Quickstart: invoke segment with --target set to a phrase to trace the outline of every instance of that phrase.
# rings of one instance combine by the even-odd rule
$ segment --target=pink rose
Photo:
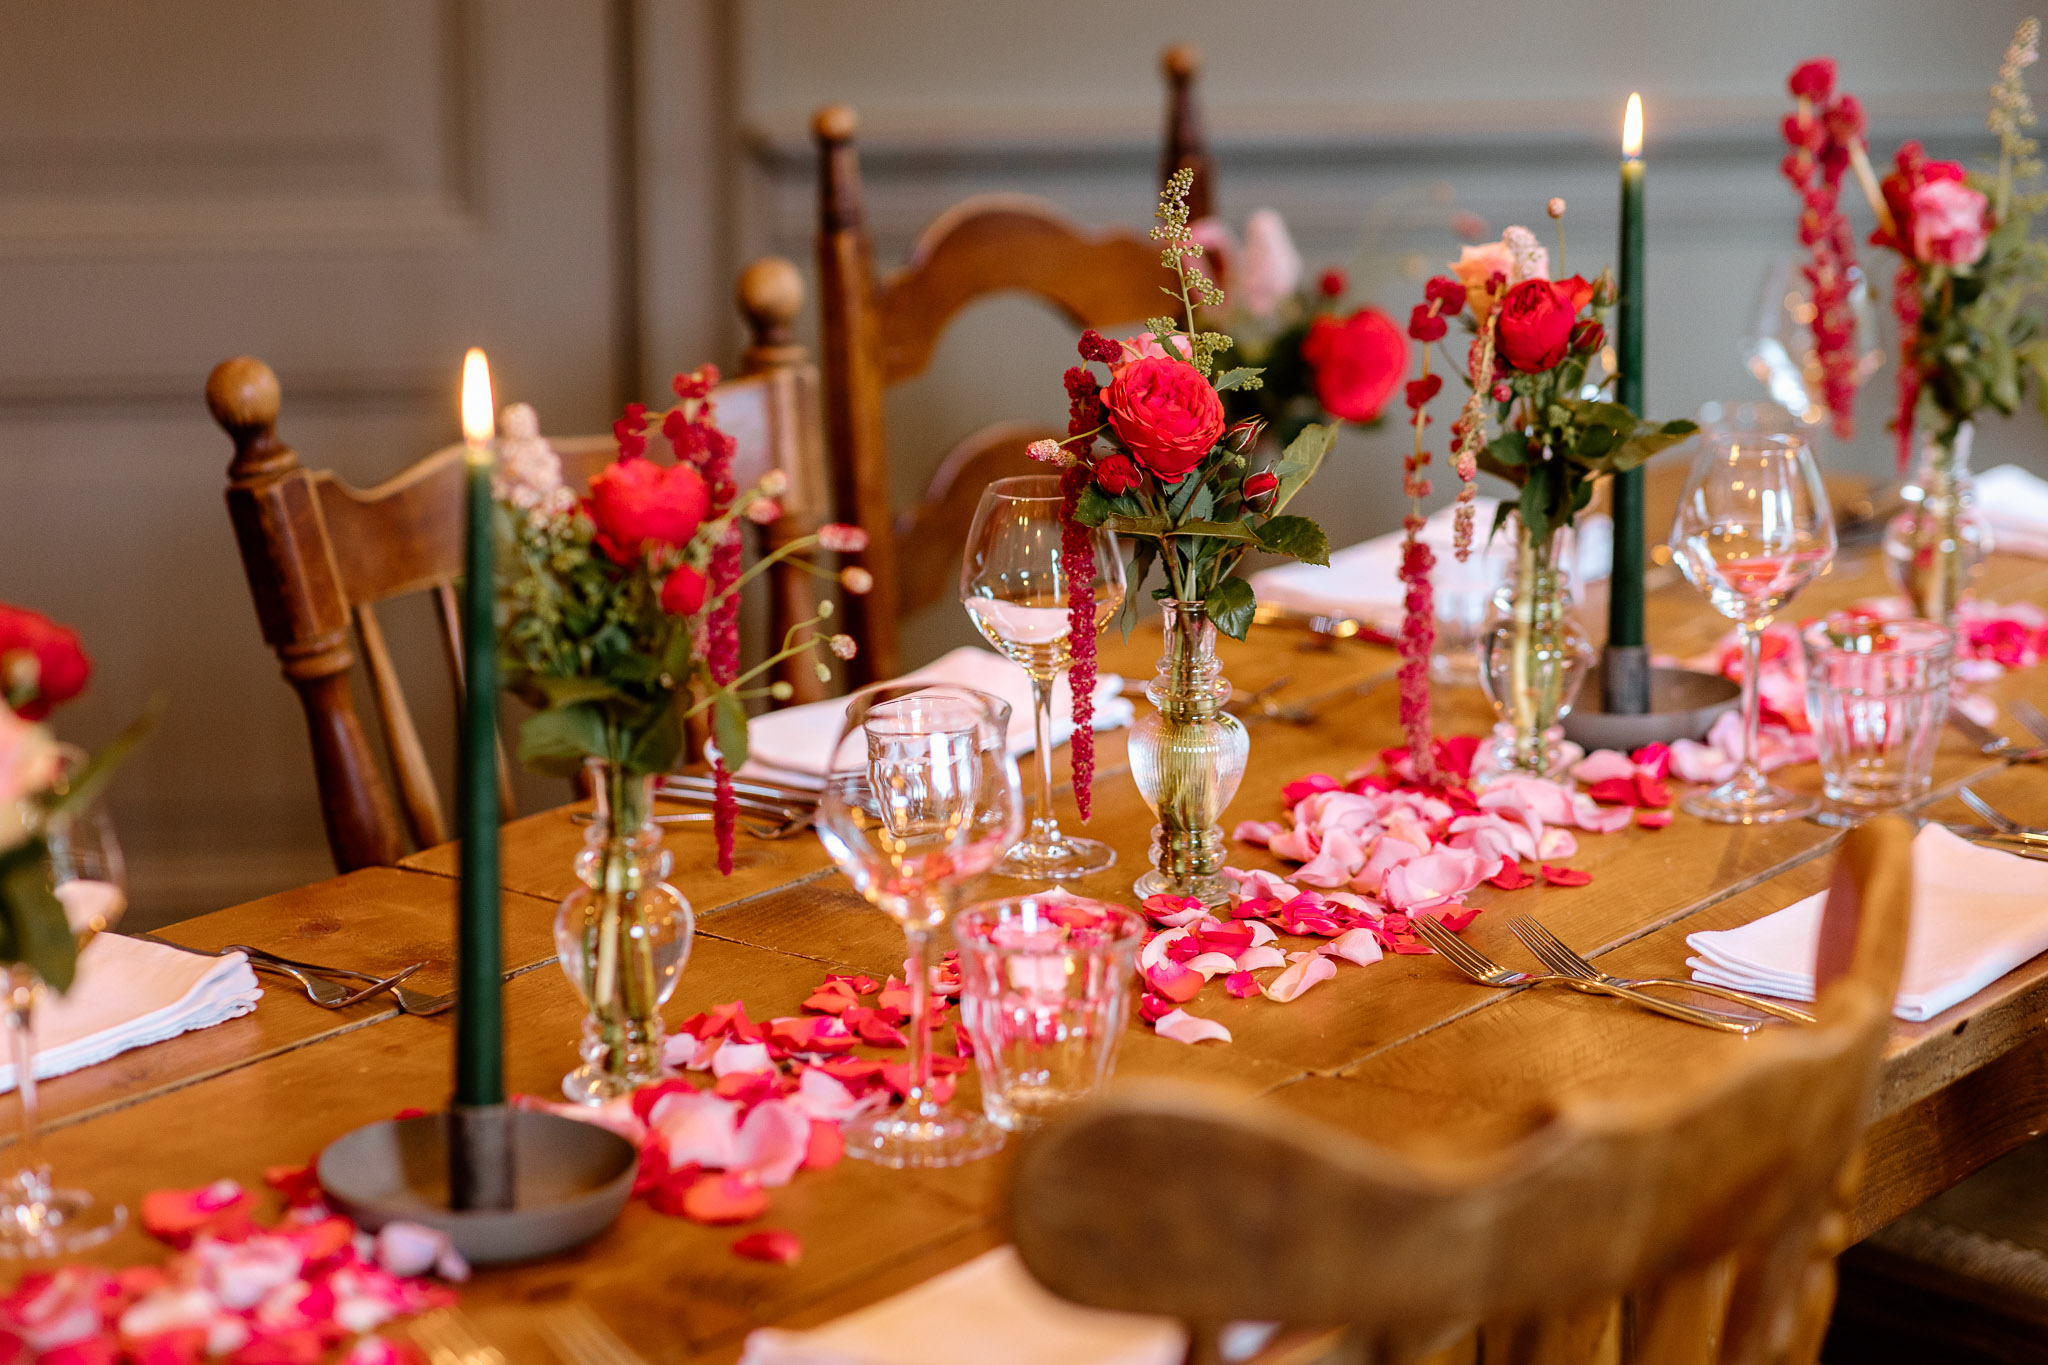
[[[1909,197],[1913,254],[1921,260],[1952,266],[1969,266],[1982,258],[1988,243],[1987,202],[1985,195],[1956,180],[1932,179],[1914,188]]]
[[[1297,291],[1303,271],[1303,261],[1281,216],[1272,209],[1258,209],[1247,219],[1241,267],[1231,285],[1237,303],[1253,317],[1269,318],[1283,300]]]

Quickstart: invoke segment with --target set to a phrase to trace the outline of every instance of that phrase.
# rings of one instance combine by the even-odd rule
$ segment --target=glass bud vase
[[[1951,443],[1923,432],[1915,468],[1901,494],[1907,506],[1886,525],[1883,546],[1888,576],[1894,588],[1910,600],[1918,617],[1953,625],[1956,609],[1992,547],[1992,533],[1976,508],[1973,479],[1969,467],[1974,425],[1962,423]]]
[[[575,871],[584,885],[563,900],[553,928],[561,965],[587,1005],[579,1051],[583,1063],[563,1079],[564,1094],[577,1103],[599,1105],[662,1077],[665,1031],[658,1011],[675,989],[690,950],[694,929],[693,911],[682,895],[663,880],[672,864],[652,816],[654,775],[631,775],[603,759],[586,761],[595,803]]]
[[[1497,715],[1493,764],[1498,771],[1551,777],[1561,765],[1561,722],[1571,709],[1595,655],[1576,618],[1570,582],[1571,535],[1568,527],[1558,527],[1546,536],[1532,536],[1517,515],[1512,518],[1514,561],[1495,597],[1494,612],[1480,639],[1480,682]]]
[[[1160,822],[1153,829],[1150,870],[1135,882],[1138,897],[1165,894],[1196,898],[1211,906],[1228,902],[1229,890],[1221,875],[1228,849],[1219,818],[1238,788],[1248,760],[1249,736],[1242,722],[1222,708],[1231,693],[1215,654],[1216,628],[1201,602],[1164,601],[1165,652],[1146,693],[1156,710],[1135,722],[1128,747],[1135,785]]]

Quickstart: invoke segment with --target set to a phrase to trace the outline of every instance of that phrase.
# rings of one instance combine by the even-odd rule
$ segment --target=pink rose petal
[[[1189,1044],[1211,1040],[1228,1043],[1233,1039],[1230,1031],[1219,1022],[1190,1015],[1185,1010],[1176,1009],[1155,1021],[1154,1028],[1159,1035],[1174,1041]]]
[[[1345,831],[1335,830],[1326,837],[1317,856],[1295,871],[1295,879],[1307,887],[1340,887],[1349,882],[1366,864],[1366,856],[1357,839]]]
[[[1404,912],[1429,906],[1461,896],[1480,883],[1483,869],[1479,856],[1471,851],[1441,846],[1430,853],[1394,868],[1388,875],[1382,894],[1388,905]]]
[[[777,1188],[788,1184],[803,1163],[811,1136],[811,1115],[792,1101],[777,1099],[758,1103],[737,1127],[730,1170],[752,1174],[764,1188]]]
[[[1272,943],[1256,945],[1247,949],[1235,959],[1234,966],[1241,971],[1251,971],[1284,965],[1286,958],[1284,953]]]
[[[1380,961],[1384,953],[1377,934],[1366,928],[1356,928],[1347,931],[1325,945],[1324,952],[1362,966]]]
[[[1674,813],[1669,809],[1648,810],[1644,809],[1636,812],[1636,822],[1640,827],[1648,829],[1661,829],[1671,825]]]
[[[1253,847],[1268,847],[1274,838],[1286,833],[1288,827],[1279,822],[1247,820],[1241,822],[1233,829],[1231,837],[1237,841]]]
[[[680,1207],[683,1216],[712,1226],[744,1222],[759,1216],[767,1207],[767,1195],[750,1175],[706,1174],[692,1183],[682,1196]]]
[[[724,1169],[734,1163],[738,1125],[739,1105],[706,1092],[680,1089],[664,1096],[648,1111],[647,1124],[653,1139],[659,1142],[672,1169],[693,1163],[707,1168]]]
[[[735,1073],[764,1071],[771,1067],[772,1061],[765,1043],[736,1043],[729,1039],[722,1043],[712,1056],[710,1066],[714,1075],[721,1078]]]
[[[1190,959],[1184,964],[1187,969],[1198,973],[1206,980],[1211,979],[1220,974],[1227,974],[1238,969],[1239,963],[1234,957],[1220,952],[1209,952],[1200,954]]]
[[[1262,988],[1250,970],[1234,972],[1225,978],[1225,987],[1228,994],[1237,998],[1248,998],[1262,994]]]
[[[1322,953],[1310,953],[1304,955],[1266,985],[1265,992],[1268,998],[1283,1003],[1296,999],[1314,985],[1335,975],[1337,965]]]
[[[1572,775],[1577,781],[1590,786],[1614,779],[1627,779],[1633,776],[1637,764],[1630,757],[1616,750],[1600,749],[1592,752],[1572,768]]]
[[[1182,964],[1162,960],[1141,973],[1152,990],[1164,998],[1180,1004],[1192,999],[1199,991],[1206,978]]]
[[[1671,770],[1672,748],[1662,743],[1652,743],[1636,750],[1630,755],[1632,762],[1647,776],[1661,781]]]

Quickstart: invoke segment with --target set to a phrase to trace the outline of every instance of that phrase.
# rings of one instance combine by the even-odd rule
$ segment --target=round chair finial
[[[855,109],[850,105],[841,103],[821,107],[814,114],[812,127],[815,135],[819,140],[829,142],[842,142],[851,140],[857,133],[858,119]]]
[[[792,262],[781,256],[767,256],[755,259],[745,267],[738,281],[737,298],[741,309],[760,331],[785,329],[794,322],[803,307],[804,287],[800,272]]]
[[[1198,72],[1200,65],[1200,54],[1198,49],[1190,43],[1181,42],[1170,45],[1162,52],[1162,66],[1166,75],[1177,80],[1189,79]]]
[[[274,372],[261,360],[246,355],[221,361],[210,373],[205,390],[207,404],[216,421],[226,430],[271,427],[276,422],[281,406],[280,386]]]

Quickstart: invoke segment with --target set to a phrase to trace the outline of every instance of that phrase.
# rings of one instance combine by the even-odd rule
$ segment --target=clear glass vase
[[[561,965],[587,1005],[579,1051],[583,1063],[563,1080],[564,1093],[573,1101],[596,1106],[662,1077],[665,1030],[658,1010],[674,991],[689,953],[694,930],[694,916],[684,896],[663,880],[672,862],[652,817],[654,775],[631,775],[603,759],[587,760],[594,803],[583,850],[576,857],[576,872],[584,885],[563,900],[555,922],[555,938]]]
[[[1911,601],[1916,616],[1953,625],[1957,607],[1992,547],[1992,532],[1977,510],[1970,462],[1974,425],[1965,421],[1949,443],[1930,433],[1922,433],[1916,465],[1901,495],[1907,505],[1886,527],[1883,545],[1888,576],[1895,589]]]
[[[1493,764],[1498,771],[1553,777],[1561,764],[1561,722],[1570,712],[1595,655],[1576,618],[1569,574],[1573,543],[1568,527],[1558,527],[1545,537],[1531,536],[1518,515],[1512,518],[1514,560],[1495,598],[1495,611],[1480,640],[1480,682],[1497,715]]]
[[[1210,905],[1227,903],[1229,892],[1221,874],[1228,850],[1219,818],[1238,788],[1247,764],[1249,736],[1242,722],[1221,708],[1231,692],[1215,654],[1216,628],[1201,602],[1164,601],[1165,652],[1146,693],[1156,709],[1135,722],[1128,747],[1135,784],[1160,822],[1154,826],[1151,853],[1153,868],[1138,879],[1134,889],[1140,898],[1161,893],[1195,897]]]

